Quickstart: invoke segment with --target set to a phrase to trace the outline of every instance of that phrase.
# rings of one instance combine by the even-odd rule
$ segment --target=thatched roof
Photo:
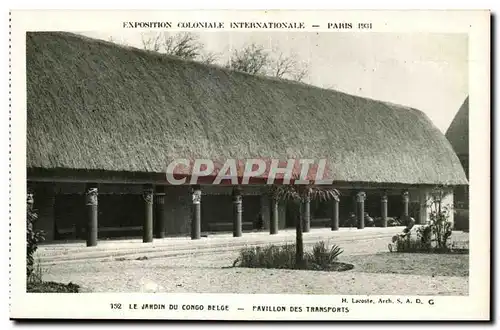
[[[27,34],[27,168],[104,170],[111,171],[163,173],[167,163],[176,158],[238,159],[255,158],[328,158],[334,181],[419,184],[464,184],[466,179],[459,161],[448,141],[423,113],[418,110],[297,83],[255,76],[189,61],[62,32],[37,32]]]
[[[469,98],[467,97],[460,108],[449,127],[446,133],[446,137],[447,137],[456,153],[461,156],[469,154]]]

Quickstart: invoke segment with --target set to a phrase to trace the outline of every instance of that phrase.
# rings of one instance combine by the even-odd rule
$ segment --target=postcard
[[[486,10],[338,10],[184,10],[180,11],[100,10],[13,10],[10,15],[11,228],[10,232],[11,319],[296,320],[490,320],[490,12]]]

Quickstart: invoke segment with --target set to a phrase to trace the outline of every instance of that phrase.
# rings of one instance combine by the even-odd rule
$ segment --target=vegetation
[[[38,243],[44,240],[44,235],[43,231],[39,231],[35,230],[34,226],[38,218],[38,215],[36,211],[33,207],[33,198],[32,194],[28,194],[27,200],[27,204],[26,233],[27,249],[26,260],[26,274],[28,279],[31,277],[34,271],[34,254],[38,248]]]
[[[27,279],[27,292],[34,293],[75,293],[79,292],[79,286],[71,282],[67,284],[53,282],[51,281],[43,281],[43,269],[39,261],[33,265],[33,270],[30,275]]]
[[[184,32],[173,34],[166,32],[160,33],[143,33],[141,37],[143,49],[162,53],[186,59],[198,61],[207,64],[211,64],[216,62],[218,58],[217,54],[205,51],[205,45],[199,41],[199,37],[195,34],[187,32]],[[110,41],[114,42],[111,38]]]
[[[27,282],[27,292],[34,293],[79,293],[79,286],[70,282],[69,284],[65,284],[53,282]]]
[[[307,184],[297,184],[295,177],[293,181],[289,184],[277,185],[272,186],[271,193],[274,200],[281,201],[299,203],[299,211],[295,218],[296,228],[296,245],[295,268],[300,269],[305,267],[303,239],[303,210],[302,208],[303,204],[311,200],[322,200],[339,199],[340,194],[337,189],[326,187],[318,187],[311,181]]]
[[[308,67],[305,62],[298,61],[296,55],[285,55],[282,51],[276,50],[268,50],[264,46],[254,43],[245,46],[241,49],[237,49],[232,52],[229,59],[224,65],[227,68],[255,75],[259,75],[270,76],[278,78],[285,78],[297,81],[302,81],[306,76],[308,72]],[[205,46],[199,39],[198,35],[193,33],[185,32],[173,34],[166,32],[160,33],[144,33],[141,35],[143,49],[167,54],[208,64],[215,64],[220,61],[220,54],[205,51]],[[116,42],[111,37],[109,41]]]
[[[38,219],[38,215],[36,211],[33,207],[33,195],[28,193],[27,202],[27,215],[26,226],[27,251],[26,258],[27,292],[78,292],[79,286],[73,283],[65,284],[50,282],[43,282],[43,269],[41,266],[40,262],[35,263],[34,254],[38,248],[38,244],[44,239],[44,235],[43,231],[35,230],[34,225]]]
[[[429,224],[420,226],[414,229],[414,221],[410,222],[404,230],[402,234],[394,236],[392,240],[393,244],[389,244],[390,251],[405,252],[449,253],[454,252],[450,243],[450,239],[452,234],[452,224],[449,219],[452,211],[449,205],[442,206],[442,201],[446,195],[442,189],[436,188],[433,193],[428,205],[429,211]]]
[[[305,253],[300,264],[296,262],[296,246],[293,244],[286,244],[281,246],[271,245],[264,247],[257,247],[245,248],[241,250],[239,256],[232,265],[237,267],[260,268],[287,269],[303,269],[312,270],[335,271],[343,271],[353,269],[352,265],[336,261],[339,255],[343,253],[342,249],[336,245],[330,247],[323,241],[315,244],[311,252]]]
[[[252,43],[239,50],[234,50],[225,66],[232,69],[256,75],[261,75],[270,76],[278,78],[285,78],[301,82],[307,75],[308,69],[306,64],[297,60],[297,56],[293,55],[288,56],[278,50],[271,51],[266,49],[261,45]]]
[[[343,253],[342,249],[336,245],[333,245],[330,249],[324,241],[320,241],[320,242],[314,245],[312,253],[308,259],[312,261],[313,263],[322,267],[327,267],[335,262],[338,257]]]

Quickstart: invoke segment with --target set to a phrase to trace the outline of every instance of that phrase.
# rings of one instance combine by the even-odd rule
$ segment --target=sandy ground
[[[78,262],[45,264],[44,281],[71,282],[81,285],[84,291],[99,292],[179,292],[202,293],[281,293],[314,294],[439,295],[468,295],[468,271],[457,272],[462,276],[440,276],[443,267],[462,267],[468,269],[468,256],[438,256],[423,261],[415,259],[421,257],[410,255],[404,258],[396,253],[387,253],[388,238],[373,238],[341,243],[344,252],[339,261],[350,262],[356,266],[353,270],[345,272],[330,272],[287,270],[232,268],[232,264],[237,256],[238,251],[223,251],[204,253],[200,250],[191,254],[156,256],[147,259],[147,252],[142,256],[143,260],[137,260],[137,254],[103,260],[87,260]],[[395,270],[399,273],[391,273],[391,267],[375,267],[373,262],[377,257],[380,263],[398,263],[402,271]],[[447,261],[440,262],[440,257],[447,258]]]

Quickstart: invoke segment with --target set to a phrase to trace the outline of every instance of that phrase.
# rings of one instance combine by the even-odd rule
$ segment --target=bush
[[[234,262],[233,266],[239,265],[240,267],[257,268],[282,268],[293,269],[295,262],[295,244],[286,244],[282,246],[270,245],[266,247],[259,247],[243,248],[240,252],[239,256]]]
[[[430,251],[432,248],[432,226],[423,226],[418,229],[418,235],[420,239],[421,247],[422,250],[426,251]]]
[[[233,264],[233,266],[253,268],[293,269],[298,269],[295,262],[296,250],[295,244],[286,244],[282,246],[270,245],[266,247],[257,247],[245,248],[241,250],[239,256]],[[305,269],[316,270],[344,270],[353,269],[352,265],[337,262],[338,256],[342,254],[343,250],[336,245],[330,247],[323,241],[315,244],[311,253],[304,253],[304,265]]]
[[[32,208],[32,201],[28,197],[27,210],[26,232],[27,246],[27,256],[26,265],[27,279],[31,279],[34,269],[34,254],[38,247],[39,242],[43,241],[44,237],[44,233],[41,231],[37,231],[34,229],[34,225],[38,218],[36,211]]]
[[[410,233],[409,233],[403,237],[398,237],[395,241],[395,248],[397,252],[427,252],[431,250],[430,246],[427,239],[423,239],[419,234],[417,238],[412,237]]]
[[[80,288],[78,285],[72,283],[64,284],[53,282],[42,282],[38,283],[30,282],[27,285],[27,292],[34,293],[78,293]]]
[[[312,254],[306,254],[306,261],[317,265],[324,269],[326,268],[331,264],[335,262],[338,257],[343,253],[342,249],[336,245],[333,245],[330,249],[324,241],[320,241],[314,245]]]
[[[439,207],[439,209],[432,210],[429,216],[431,223],[430,225],[433,238],[435,242],[437,249],[442,251],[449,250],[450,246],[449,241],[452,234],[452,224],[449,220],[449,216],[451,211],[449,207]]]
[[[404,229],[402,234],[396,235],[391,239],[393,244],[389,244],[389,251],[406,252],[451,252],[449,241],[452,233],[451,228],[451,223],[449,220],[449,214],[447,209],[443,208],[438,211],[432,211],[430,214],[430,224],[421,226],[412,231],[415,224],[411,223]],[[412,233],[416,233],[416,237]]]
[[[27,282],[30,283],[34,284],[38,284],[43,282],[43,269],[41,266],[41,264],[39,260],[36,264],[32,265],[32,270],[28,277],[27,278]]]

